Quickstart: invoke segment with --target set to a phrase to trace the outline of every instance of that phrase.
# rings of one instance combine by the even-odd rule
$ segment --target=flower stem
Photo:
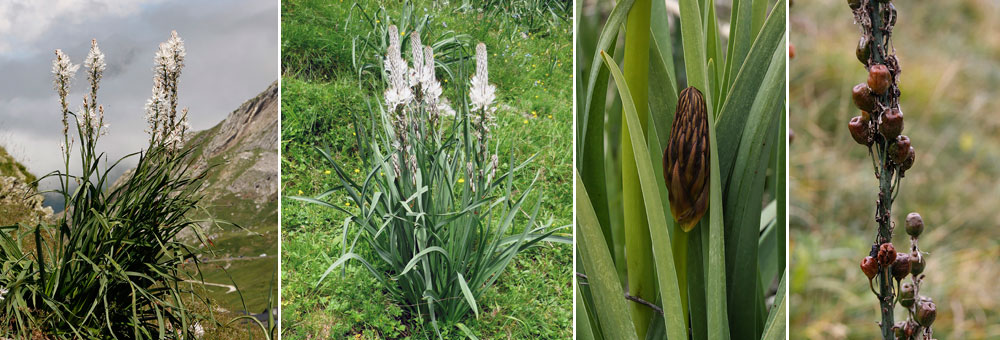
[[[629,295],[648,301],[655,301],[657,293],[656,278],[648,223],[644,208],[644,204],[630,134],[626,126],[622,124],[621,144],[622,148],[622,174],[625,245]],[[643,131],[646,131],[648,111],[648,76],[651,0],[637,0],[630,10],[626,21],[624,66],[624,75],[629,87]],[[653,311],[648,307],[634,301],[631,305],[633,322],[639,339],[644,339]]]

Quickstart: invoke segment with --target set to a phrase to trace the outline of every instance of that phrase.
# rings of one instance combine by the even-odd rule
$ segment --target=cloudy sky
[[[91,39],[97,39],[108,66],[98,97],[106,112],[105,121],[110,124],[109,134],[102,138],[99,147],[113,160],[140,149],[147,140],[143,107],[151,92],[153,55],[159,43],[169,38],[171,30],[176,30],[184,41],[187,51],[186,66],[181,75],[179,93],[180,105],[190,109],[189,118],[194,130],[211,128],[242,103],[264,90],[279,77],[279,0],[213,0],[209,1],[117,0],[0,0],[0,144],[38,176],[62,168],[60,149],[62,126],[58,101],[52,85],[51,66],[55,49],[62,49],[75,64],[82,63],[89,49]],[[72,109],[79,106],[87,89],[85,72],[81,66],[69,97]]]

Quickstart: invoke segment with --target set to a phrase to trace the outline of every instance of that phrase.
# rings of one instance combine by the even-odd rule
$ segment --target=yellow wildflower
[[[326,170],[325,169],[324,174],[328,175],[332,173],[331,172],[330,170]]]

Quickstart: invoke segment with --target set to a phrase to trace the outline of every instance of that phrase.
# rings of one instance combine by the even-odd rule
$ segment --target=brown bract
[[[663,158],[663,170],[665,182],[669,193],[668,197],[672,215],[684,231],[691,231],[707,211],[710,184],[709,135],[706,104],[702,93],[694,87],[689,87],[681,91],[670,133],[670,137]]]

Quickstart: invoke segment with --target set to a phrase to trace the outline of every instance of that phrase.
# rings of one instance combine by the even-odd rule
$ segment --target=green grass
[[[494,140],[500,141],[500,150],[512,150],[517,163],[537,153],[536,161],[515,176],[515,187],[524,189],[538,171],[542,173],[535,190],[544,194],[541,219],[554,218],[554,226],[572,223],[572,78],[571,19],[546,17],[547,25],[519,25],[515,19],[485,16],[474,9],[463,9],[458,2],[445,6],[423,2],[412,5],[416,14],[429,16],[429,26],[424,29],[433,39],[454,32],[471,36],[465,48],[470,53],[474,42],[483,41],[490,50],[490,81],[498,86],[498,120]],[[313,147],[329,145],[334,158],[350,173],[360,166],[353,134],[352,113],[366,115],[368,99],[377,106],[382,90],[360,85],[372,82],[369,73],[359,79],[352,62],[352,39],[372,29],[359,19],[360,11],[351,9],[352,2],[283,1],[282,82],[282,191],[284,195],[317,194],[337,184],[336,173],[326,173],[327,163]],[[357,337],[367,339],[424,338],[434,334],[429,324],[407,314],[404,307],[395,305],[371,274],[349,265],[345,275],[331,275],[317,291],[311,291],[315,282],[339,253],[344,214],[285,199],[282,208],[282,298],[283,336],[289,339]],[[547,245],[530,250],[515,259],[491,290],[480,301],[480,319],[471,316],[463,322],[480,338],[571,338],[572,249],[564,245]],[[405,4],[392,2],[382,11],[375,0],[359,4],[368,13],[379,13],[379,21],[398,17]],[[441,75],[446,97],[456,99],[449,82],[466,81]],[[444,328],[446,338],[462,338],[454,327]],[[346,207],[348,198],[335,195],[327,200]],[[374,63],[374,54],[358,56],[361,63]]]
[[[993,2],[979,0],[959,2],[895,2],[899,17],[893,36],[895,50],[901,61],[901,104],[906,118],[904,134],[909,135],[916,150],[916,163],[906,174],[892,214],[898,226],[908,212],[920,211],[928,227],[920,239],[920,249],[929,252],[921,293],[933,298],[939,309],[933,332],[937,339],[1000,339],[1000,303],[995,282],[1000,281],[1000,232],[996,210],[1000,189],[995,184],[1000,172],[1000,102],[995,100],[995,90],[1000,83],[1000,70],[995,61],[1000,52],[1000,39],[982,34],[993,30],[1000,17]],[[832,0],[797,4],[791,10],[790,42],[795,45],[797,57],[790,62],[790,126],[796,136],[790,151],[791,206],[790,212],[791,339],[860,339],[877,337],[878,303],[859,268],[860,259],[867,254],[877,226],[872,215],[878,187],[865,148],[854,143],[847,130],[847,121],[857,113],[850,101],[850,88],[868,76],[853,54],[859,35],[844,1]],[[909,240],[897,229],[894,243],[898,248],[908,246]]]

